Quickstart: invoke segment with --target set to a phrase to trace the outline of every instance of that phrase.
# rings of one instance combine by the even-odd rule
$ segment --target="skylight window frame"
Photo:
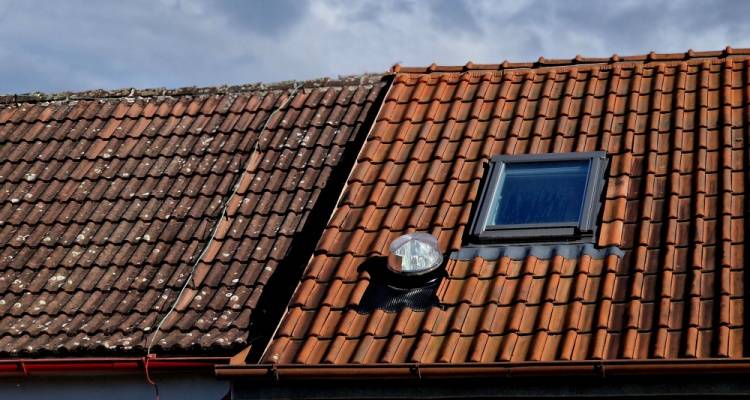
[[[556,153],[527,155],[500,155],[492,157],[485,175],[485,181],[482,188],[472,222],[470,232],[473,241],[482,242],[497,242],[502,240],[515,241],[565,240],[569,241],[582,240],[586,241],[592,239],[595,235],[597,226],[596,222],[598,213],[601,206],[601,195],[606,182],[604,174],[608,165],[608,159],[605,151],[588,152]],[[532,223],[524,224],[486,225],[488,219],[492,210],[495,195],[505,176],[505,170],[507,165],[515,163],[537,163],[541,164],[562,161],[585,161],[589,161],[589,168],[584,191],[581,211],[577,222]]]

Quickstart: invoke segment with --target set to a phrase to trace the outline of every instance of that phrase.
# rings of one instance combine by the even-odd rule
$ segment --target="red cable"
[[[149,371],[148,364],[150,360],[151,356],[146,356],[148,357],[143,357],[144,363],[144,368],[145,376],[147,383],[151,385],[154,389],[155,396],[155,400],[160,400],[160,396],[158,386],[155,381],[151,378]]]

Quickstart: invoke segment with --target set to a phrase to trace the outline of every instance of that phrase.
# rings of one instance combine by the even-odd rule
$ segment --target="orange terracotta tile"
[[[286,315],[306,323],[309,312],[316,329],[285,328],[273,342],[264,360],[313,363],[441,362],[615,359],[619,358],[742,357],[743,320],[744,170],[741,100],[721,87],[730,52],[655,55],[595,60],[542,60],[538,62],[458,67],[402,68],[354,169],[333,219],[320,239],[292,304],[307,307]],[[355,314],[335,308],[355,306],[372,277],[355,269],[366,259],[385,254],[388,241],[405,232],[420,230],[435,233],[445,248],[460,248],[483,173],[480,160],[499,154],[607,150],[611,158],[598,228],[597,247],[620,246],[625,256],[584,256],[560,261],[535,259],[448,261],[449,279],[443,279],[437,293],[442,306],[421,312]],[[178,144],[165,139],[177,135],[188,145],[197,128],[221,123],[208,118],[208,112],[269,111],[279,97],[243,99],[237,109],[215,99],[169,104],[173,116],[193,116],[165,123],[165,136],[157,145],[179,154]],[[23,143],[1,155],[15,163],[33,163],[37,153],[62,162],[66,153],[84,151],[102,158],[110,147],[71,139],[45,153]],[[132,219],[111,234],[124,250],[101,243],[102,272],[112,263],[124,269],[124,261],[141,251],[134,239],[145,234]],[[310,108],[288,115],[296,122],[318,124],[311,105],[322,104],[330,114],[349,124],[361,118],[334,107],[347,98],[313,90],[294,108]],[[110,113],[123,121],[103,128],[111,138],[122,139],[118,126],[149,134],[129,116],[154,112],[148,104],[97,111],[82,107],[77,113]],[[199,218],[212,204],[198,199],[180,214],[185,226],[178,238],[205,237],[205,228],[184,216]],[[248,187],[249,192],[294,190],[298,177],[264,172],[264,184]],[[171,183],[174,193],[200,193],[201,186],[215,186],[217,176]],[[41,231],[21,241],[17,224],[1,233],[20,247],[45,240]],[[53,191],[60,200],[73,201],[91,189],[71,184]],[[263,118],[236,115],[233,130],[258,129]],[[72,266],[89,259],[63,249],[49,256]],[[33,170],[16,170],[2,170],[20,190],[11,196],[24,196],[23,176]],[[60,220],[60,235],[69,247],[81,231],[68,230],[71,220]],[[121,182],[104,197],[131,202],[120,193],[139,190]],[[149,157],[159,154],[154,146],[131,142],[122,145]],[[747,74],[732,70],[732,92],[747,85]],[[229,229],[223,236],[233,254],[245,254]],[[52,132],[34,131],[34,138],[57,134],[73,126],[57,116],[61,126]],[[20,121],[35,115],[0,111],[0,120]],[[268,237],[276,223],[263,212],[265,224],[256,225]],[[731,51],[732,59],[746,63],[750,50]],[[13,249],[6,252],[22,261],[38,259]],[[84,171],[61,166],[61,174],[83,176]],[[69,219],[89,211],[66,210]],[[242,245],[266,247],[266,241],[259,240]],[[224,282],[207,273],[203,281]],[[223,260],[224,247],[219,247],[215,259]],[[23,214],[45,219],[19,206]],[[170,254],[165,260],[180,260],[177,254]],[[329,321],[329,312],[341,313]]]

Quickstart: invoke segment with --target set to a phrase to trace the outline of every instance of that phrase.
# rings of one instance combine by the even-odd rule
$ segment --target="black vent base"
[[[374,257],[362,264],[359,269],[367,271],[371,277],[369,285],[355,311],[361,313],[369,313],[379,308],[387,312],[397,312],[407,307],[419,311],[427,309],[439,303],[436,293],[441,280],[445,275],[444,268],[440,268],[427,274],[416,276],[405,276],[392,272],[387,266],[387,257]]]

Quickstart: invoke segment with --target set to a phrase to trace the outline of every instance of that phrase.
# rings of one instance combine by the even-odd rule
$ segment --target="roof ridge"
[[[525,62],[511,62],[506,60],[498,64],[477,64],[469,61],[462,66],[453,66],[432,64],[426,67],[413,67],[403,66],[397,63],[391,68],[390,73],[417,73],[421,74],[432,73],[505,70],[522,69],[530,69],[546,67],[555,67],[596,64],[612,64],[624,62],[636,62],[643,63],[661,61],[682,61],[711,58],[726,58],[732,56],[750,56],[750,48],[733,48],[728,45],[725,49],[716,51],[695,51],[691,49],[681,53],[657,53],[653,51],[645,54],[626,56],[621,56],[616,53],[609,57],[588,57],[577,55],[570,59],[548,59],[540,56],[537,61]]]
[[[59,92],[53,93],[33,92],[18,94],[0,94],[0,105],[24,103],[37,103],[57,101],[71,101],[101,99],[142,98],[215,95],[237,93],[245,93],[259,91],[275,91],[290,90],[294,88],[295,84],[301,84],[300,88],[305,89],[323,87],[334,87],[359,86],[373,84],[382,80],[386,73],[365,73],[363,74],[341,75],[336,78],[327,77],[305,80],[291,80],[266,83],[261,82],[236,85],[226,85],[199,87],[186,87],[170,89],[162,87],[141,89],[133,88],[125,88],[110,90],[99,89],[75,92]]]

